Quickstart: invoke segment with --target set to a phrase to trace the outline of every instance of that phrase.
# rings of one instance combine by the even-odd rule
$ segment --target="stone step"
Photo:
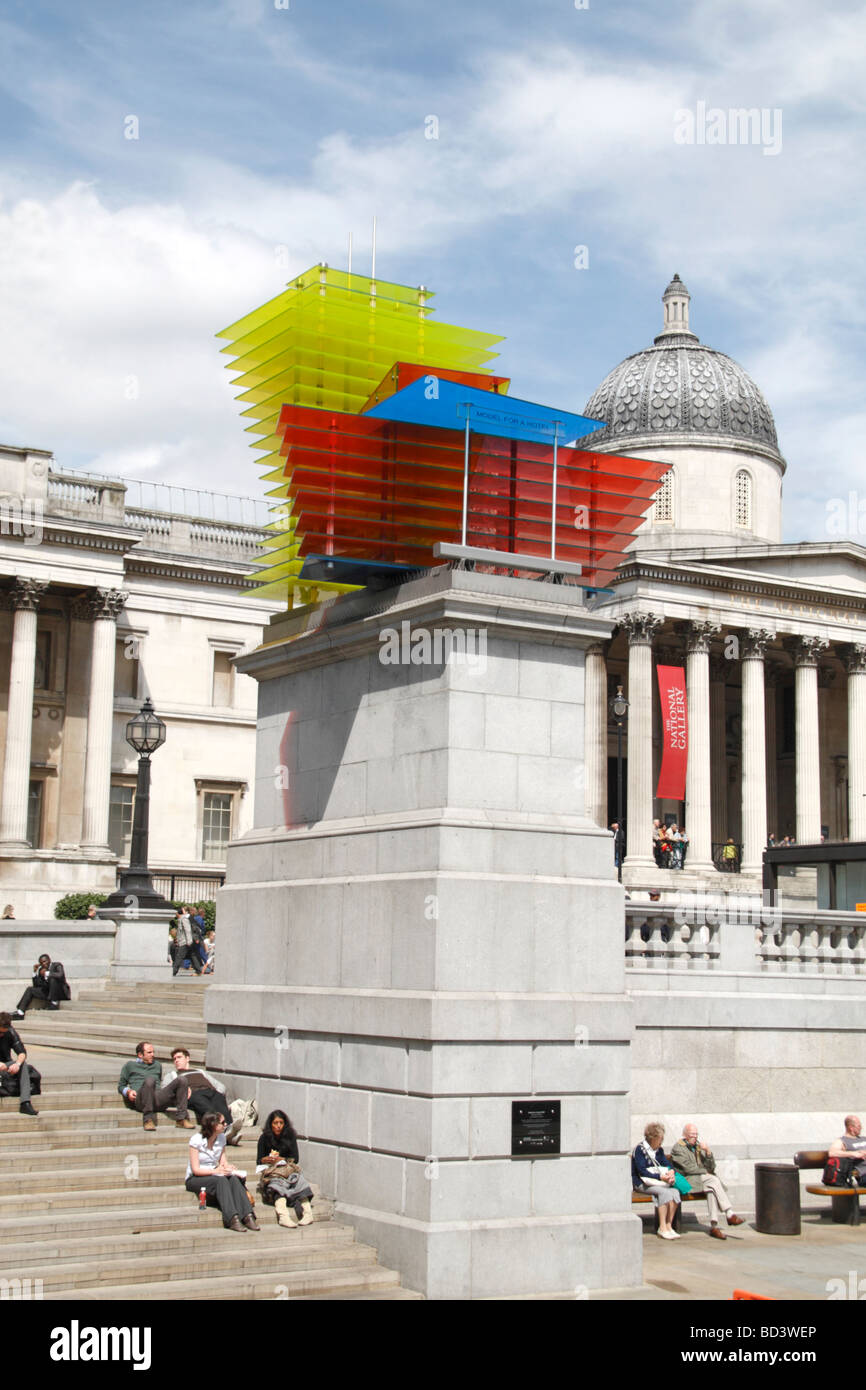
[[[46,1142],[62,1137],[62,1154],[67,1153],[67,1145],[72,1150],[108,1147],[119,1147],[141,1154],[168,1146],[179,1153],[185,1153],[190,1137],[195,1131],[178,1130],[173,1121],[162,1113],[157,1131],[144,1131],[139,1117],[124,1115],[116,1128],[109,1123],[79,1126],[79,1117],[88,1111],[67,1112],[66,1123],[53,1127],[43,1123],[41,1111],[38,1118],[14,1115],[14,1120],[23,1122],[17,1129],[8,1129],[5,1118],[0,1129],[0,1153],[5,1161],[21,1150],[33,1151],[41,1143],[44,1156]],[[243,1137],[240,1144],[228,1147],[230,1155],[242,1155],[245,1166],[254,1165],[258,1131],[251,1131],[253,1139]],[[108,1107],[103,1111],[90,1113],[110,1115]]]
[[[288,1272],[284,1274],[251,1272],[173,1281],[171,1287],[172,1300],[267,1299],[291,1298],[329,1293],[340,1294],[348,1290],[381,1290],[399,1289],[399,1278],[396,1273],[376,1265],[357,1269],[329,1268]],[[76,1300],[108,1301],[143,1300],[164,1300],[166,1286],[161,1282],[74,1289]],[[46,1292],[46,1301],[65,1299],[68,1295],[64,1292]],[[237,1241],[256,1238],[251,1234],[234,1237]]]
[[[74,1262],[98,1259],[138,1256],[174,1255],[234,1251],[234,1233],[225,1231],[215,1210],[210,1207],[202,1218],[197,1215],[195,1224],[186,1229],[174,1231],[143,1231],[136,1234],[115,1232],[111,1237],[66,1235],[37,1241],[29,1238],[26,1230],[19,1241],[4,1236],[3,1275],[14,1275],[19,1265],[33,1267],[59,1260]],[[352,1244],[355,1240],[354,1228],[331,1220],[316,1221],[311,1225],[290,1230],[278,1226],[273,1209],[258,1206],[256,1212],[262,1228],[258,1238],[260,1243],[269,1247],[299,1249],[328,1242]]]
[[[120,1005],[117,1001],[99,1006],[86,1006],[74,1003],[63,1004],[57,1011],[43,1010],[27,1013],[24,1020],[16,1020],[22,1030],[29,1029],[30,1025],[44,1020],[52,1025],[59,1019],[66,1024],[73,1020],[77,1026],[86,1021],[101,1024],[109,1022],[116,1027],[128,1027],[141,1029],[141,1026],[167,1028],[188,1029],[201,1032],[203,1025],[201,1011],[192,1009],[172,1009],[167,1006],[148,1006],[146,1010],[133,1001],[126,1005]]]
[[[107,1144],[108,1133],[99,1137],[99,1144],[78,1144],[75,1148],[63,1146],[63,1170],[88,1168],[94,1171],[120,1162],[120,1155],[136,1154],[140,1161],[149,1163],[186,1161],[186,1146],[181,1130],[177,1130],[177,1144],[159,1143],[161,1134],[168,1138],[168,1129],[162,1126],[153,1134],[143,1134],[138,1144],[134,1137],[125,1138],[121,1143]],[[6,1148],[0,1151],[3,1156],[3,1170],[0,1174],[0,1182],[17,1173],[31,1173],[46,1168],[46,1151],[36,1143],[20,1148]],[[256,1144],[233,1144],[229,1151],[229,1161],[251,1173],[256,1165]],[[170,1127],[174,1138],[174,1126]]]
[[[59,1136],[62,1140],[68,1129],[93,1130],[142,1129],[143,1117],[140,1113],[124,1108],[119,1098],[116,1106],[81,1107],[41,1110],[41,1096],[35,1096],[32,1102],[38,1113],[37,1117],[21,1115],[18,1109],[19,1102],[17,1097],[5,1098],[1,1109],[2,1125],[0,1132],[0,1147],[14,1135],[39,1133]],[[160,1128],[164,1125],[175,1129],[174,1121],[163,1113],[160,1117]]]
[[[197,976],[186,971],[181,975],[170,977],[165,980],[129,983],[111,983],[101,990],[88,986],[81,989],[78,997],[93,998],[116,997],[134,997],[148,1001],[179,997],[186,991],[200,991],[206,989],[212,981],[212,976]]]
[[[28,1029],[23,1040],[27,1046],[41,1046],[66,1049],[117,1057],[120,1063],[134,1056],[137,1043],[142,1040],[143,1028],[124,1034],[108,1029],[104,1035],[97,1035],[83,1028],[80,1035],[67,1028],[53,1032],[47,1028]],[[171,1047],[177,1045],[177,1033],[173,1030],[162,1035],[153,1030],[148,1033],[147,1040],[153,1043],[157,1055],[164,1059],[168,1057]],[[185,1036],[182,1044],[189,1049],[191,1065],[205,1065],[205,1039],[203,1035],[193,1038]]]
[[[227,1233],[236,1244],[206,1253],[198,1251],[193,1262],[188,1251],[170,1255],[157,1251],[149,1257],[141,1255],[86,1261],[70,1261],[67,1257],[51,1265],[22,1265],[20,1273],[17,1265],[8,1272],[13,1278],[42,1278],[44,1293],[62,1290],[76,1292],[81,1287],[110,1286],[118,1284],[142,1284],[160,1281],[187,1281],[223,1277],[229,1268],[233,1274],[270,1277],[273,1282],[281,1282],[287,1274],[322,1269],[358,1270],[377,1267],[376,1251],[370,1247],[350,1242],[329,1241],[291,1248],[293,1231],[277,1227],[283,1238],[281,1243],[261,1242],[262,1232],[249,1232],[257,1239],[247,1241],[234,1232]]]
[[[365,1289],[315,1294],[291,1295],[294,1301],[424,1301],[424,1294],[398,1286],[393,1288],[378,1290],[371,1290]]]
[[[62,1241],[65,1250],[68,1238],[84,1237],[109,1241],[142,1233],[167,1233],[171,1236],[201,1229],[208,1224],[213,1230],[223,1232],[218,1211],[209,1208],[200,1215],[194,1197],[181,1189],[180,1194],[188,1203],[165,1202],[161,1204],[109,1206],[96,1201],[86,1209],[76,1201],[76,1209],[70,1211],[69,1206],[47,1209],[40,1203],[30,1208],[24,1221],[20,1208],[15,1216],[0,1211],[0,1247],[5,1251],[22,1243],[47,1240]],[[316,1222],[328,1223],[334,1205],[326,1201],[316,1215]],[[268,1210],[257,1204],[256,1211]]]
[[[86,1211],[99,1209],[103,1212],[124,1207],[133,1200],[140,1211],[154,1206],[165,1210],[176,1208],[182,1211],[191,1209],[197,1215],[196,1196],[185,1189],[182,1171],[179,1180],[167,1180],[165,1176],[150,1184],[142,1180],[124,1183],[117,1188],[103,1182],[100,1174],[100,1185],[96,1186],[91,1175],[90,1185],[82,1187],[67,1183],[63,1177],[63,1187],[32,1193],[19,1184],[18,1189],[10,1194],[5,1187],[0,1197],[0,1223],[14,1213],[20,1211],[23,1200],[33,1200],[43,1214],[69,1210],[72,1205]],[[332,1213],[332,1204],[325,1204],[319,1199],[318,1205],[314,1204],[314,1220],[328,1220]],[[248,1180],[247,1185],[252,1195],[255,1195],[255,1183]],[[257,1207],[263,1206],[257,1199]]]
[[[142,1039],[142,1031],[148,1029],[146,1041],[152,1041],[157,1050],[157,1038],[168,1040],[168,1047],[177,1046],[178,1024],[172,1019],[159,1020],[132,1013],[120,1017],[109,1011],[97,1016],[78,1015],[71,1009],[54,1012],[42,1011],[25,1027],[22,1021],[22,1036],[25,1043],[34,1042],[34,1033],[49,1034],[52,1039],[63,1034],[78,1035],[79,1031],[86,1037],[100,1038],[114,1042],[118,1037]],[[200,1044],[206,1041],[206,1028],[202,1019],[185,1024],[185,1031]],[[137,1042],[133,1042],[129,1056],[135,1056]],[[125,1047],[114,1047],[115,1051],[126,1051]],[[184,1038],[182,1046],[191,1046]]]

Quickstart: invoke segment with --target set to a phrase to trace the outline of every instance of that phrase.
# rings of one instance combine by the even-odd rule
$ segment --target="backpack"
[[[857,1185],[857,1176],[854,1170],[857,1159],[835,1155],[829,1157],[823,1173],[823,1185],[830,1187],[848,1187]]]
[[[244,1127],[253,1126],[258,1122],[258,1110],[255,1100],[246,1101],[239,1099],[231,1103],[230,1112],[235,1123],[240,1118]]]

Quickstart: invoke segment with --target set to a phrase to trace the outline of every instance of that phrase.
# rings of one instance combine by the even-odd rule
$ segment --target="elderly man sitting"
[[[699,1142],[697,1125],[690,1123],[684,1126],[682,1138],[671,1149],[670,1160],[675,1169],[688,1179],[692,1185],[706,1192],[710,1223],[710,1236],[720,1239],[727,1239],[720,1227],[719,1218],[721,1211],[725,1212],[727,1224],[733,1227],[744,1223],[742,1218],[735,1214],[729,1198],[719,1178],[715,1176],[715,1160],[711,1150]]]

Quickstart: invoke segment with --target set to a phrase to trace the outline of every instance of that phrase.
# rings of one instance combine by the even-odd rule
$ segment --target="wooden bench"
[[[831,1217],[834,1223],[859,1226],[861,1222],[860,1195],[866,1193],[866,1186],[836,1187],[828,1187],[823,1184],[807,1184],[806,1191],[811,1194],[831,1198]],[[823,1170],[828,1160],[829,1151],[803,1151],[795,1154],[793,1158],[794,1165],[801,1170],[819,1169]]]
[[[672,1224],[674,1230],[680,1231],[681,1211],[682,1203],[706,1200],[706,1193],[703,1189],[699,1190],[693,1189],[689,1194],[680,1194],[680,1201],[677,1205]],[[652,1203],[653,1198],[650,1193],[633,1189],[632,1194],[632,1204],[643,1204]],[[658,1231],[658,1208],[654,1207],[654,1220],[655,1230]]]

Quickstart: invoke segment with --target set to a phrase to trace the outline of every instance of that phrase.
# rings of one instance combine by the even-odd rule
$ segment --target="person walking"
[[[178,916],[176,924],[177,932],[172,974],[176,976],[184,960],[188,959],[196,974],[201,974],[203,968],[196,940],[196,935],[188,910],[185,906]]]

